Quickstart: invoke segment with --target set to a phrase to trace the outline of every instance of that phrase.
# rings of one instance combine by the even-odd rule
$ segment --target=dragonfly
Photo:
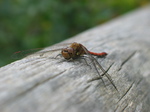
[[[110,81],[114,88],[118,91],[118,90],[111,77],[107,72],[96,59],[94,56],[97,56],[103,58],[107,55],[109,55],[105,52],[95,53],[96,52],[89,51],[86,47],[79,43],[76,42],[70,43],[70,46],[65,47],[67,48],[60,48],[52,50],[38,52],[41,54],[48,52],[56,51],[60,50],[62,52],[58,55],[61,55],[64,59],[69,60],[73,60],[77,59],[81,57],[86,57],[90,59],[93,65],[96,70],[97,74],[98,72],[99,77],[102,81],[104,84],[105,85],[103,78],[103,76],[106,76],[109,81]],[[14,56],[23,53],[20,51],[16,52],[15,51]],[[99,68],[102,72],[102,73],[101,75],[98,69]],[[40,47],[38,50],[41,49]]]

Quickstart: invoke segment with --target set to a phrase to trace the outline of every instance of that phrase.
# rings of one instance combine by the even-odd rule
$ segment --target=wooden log
[[[91,62],[88,60],[86,61],[90,64],[88,66],[83,59],[79,59],[72,61],[65,61],[62,57],[52,58],[58,54],[58,52],[52,53],[46,53],[42,55],[34,54],[0,68],[0,112],[70,112],[123,112],[121,111],[130,112],[148,112],[150,109],[150,6],[137,10],[111,21],[107,23],[96,27],[63,42],[64,43],[73,42],[77,42],[81,43],[89,49],[89,50],[97,52],[102,52],[104,51],[108,53],[108,56],[104,59],[99,58],[95,57],[105,70],[107,70],[111,77],[119,92],[118,93],[104,74],[103,79],[106,85],[106,87],[98,77],[98,75]],[[49,47],[46,50],[54,48],[53,47]]]

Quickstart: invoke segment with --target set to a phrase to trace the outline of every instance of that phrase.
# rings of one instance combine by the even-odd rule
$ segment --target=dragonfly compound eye
[[[62,56],[66,59],[68,59],[73,58],[71,56],[72,50],[68,48],[64,48],[64,50],[63,48],[61,52]]]

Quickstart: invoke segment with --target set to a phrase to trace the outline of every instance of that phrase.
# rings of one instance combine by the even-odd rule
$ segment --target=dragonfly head
[[[72,58],[73,58],[74,50],[73,48],[68,47],[63,49],[62,49],[61,53],[64,58],[68,60]]]

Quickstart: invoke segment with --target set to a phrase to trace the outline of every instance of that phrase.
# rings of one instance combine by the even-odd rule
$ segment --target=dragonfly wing
[[[36,55],[40,55],[41,56],[47,53],[51,53],[59,51],[63,50],[61,49],[63,48],[59,48],[57,49],[51,49],[40,51],[33,54]]]
[[[12,57],[13,59],[17,59],[26,57],[30,55],[35,55],[33,56],[37,55],[41,56],[46,53],[50,53],[51,51],[51,53],[57,51],[59,51],[63,48],[53,49],[45,50],[42,48],[38,48],[34,49],[31,49],[22,51],[18,51],[13,54]],[[44,50],[42,51],[39,50]]]
[[[107,71],[104,70],[102,66],[98,63],[96,59],[95,60],[95,61],[99,67],[103,72],[103,74],[101,76],[105,75],[114,87],[117,91],[118,91],[118,90],[113,81],[111,77],[107,72]]]
[[[89,52],[82,44],[82,47],[87,55],[88,55],[91,60],[95,62],[102,71],[103,73],[101,76],[105,75],[114,87],[117,91],[118,91],[118,90],[113,81],[111,77],[107,72],[107,70],[106,72],[103,68],[98,62]],[[93,64],[95,67],[96,68],[96,66],[97,65]],[[99,74],[98,70],[96,69],[96,70],[98,73]]]
[[[33,49],[26,50],[20,51],[18,51],[12,54],[11,58],[16,59],[22,58],[32,54],[40,50],[43,50],[43,48],[37,48]]]

